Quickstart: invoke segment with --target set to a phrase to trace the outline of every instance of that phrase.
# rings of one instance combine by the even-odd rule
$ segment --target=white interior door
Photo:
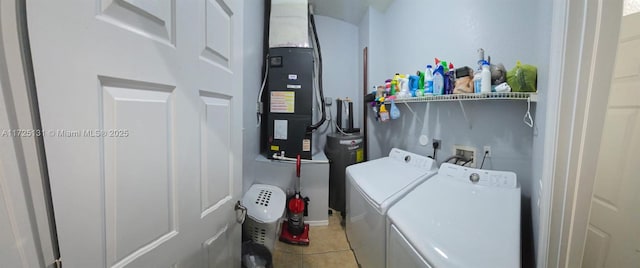
[[[640,13],[623,17],[618,52],[601,145],[587,236],[582,267],[640,267],[640,166],[638,162],[638,151],[640,151],[640,49]]]
[[[226,0],[77,0],[73,1],[27,1],[29,32],[51,184],[62,262],[65,267],[226,267],[239,266],[241,226],[235,222],[234,203],[241,195],[241,141],[242,96],[241,87],[242,1]]]

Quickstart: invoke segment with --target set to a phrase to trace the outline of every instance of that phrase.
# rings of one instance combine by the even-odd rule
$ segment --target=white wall
[[[334,121],[336,116],[336,99],[349,97],[354,100],[354,127],[361,127],[361,96],[362,98],[360,82],[362,75],[358,76],[359,72],[359,60],[361,53],[359,49],[359,31],[357,26],[346,22],[329,17],[316,15],[315,19],[323,60],[323,82],[324,96],[332,99],[333,103],[327,108],[327,112],[331,111]],[[314,132],[314,139],[313,146],[316,152],[324,150],[324,145],[326,142],[326,134],[334,132],[335,127],[330,126],[329,121],[319,129],[321,130]],[[346,119],[343,115],[344,120],[343,127],[346,127]]]
[[[382,18],[383,14],[376,9],[370,7],[359,25],[360,32],[366,31],[366,37],[361,33],[361,46],[368,46],[368,84],[370,91],[375,85],[380,85],[380,81],[384,81],[386,76],[386,68],[382,67],[385,60],[385,51],[386,43],[381,41],[386,37],[385,28]],[[367,159],[371,160],[379,157],[385,154],[380,146],[378,140],[370,138],[371,129],[367,130]],[[369,128],[373,127],[376,122],[373,117],[368,114],[365,117]]]
[[[251,185],[255,180],[255,171],[252,166],[260,151],[259,144],[259,129],[257,125],[256,108],[257,98],[262,81],[263,49],[264,1],[257,1],[254,3],[244,5],[244,9],[243,50],[244,57],[243,62],[243,71],[244,75],[243,80],[243,122],[237,122],[238,126],[242,124],[243,130],[243,194]]]
[[[550,39],[552,15],[552,0],[542,0],[538,1],[538,26],[537,55],[543,62],[543,64],[538,64],[538,78],[539,100],[536,106],[536,122],[533,140],[532,168],[531,187],[531,216],[533,244],[533,249],[537,256],[540,215],[540,207],[539,207],[541,195],[541,183],[551,183],[552,178],[542,178],[543,157],[544,153],[543,149],[546,129],[546,115],[549,90],[559,90],[548,88],[549,66],[543,61],[550,61]]]
[[[536,135],[544,130],[543,122],[546,85],[548,53],[551,1],[510,1],[506,0],[482,1],[428,1],[396,0],[384,14],[370,8],[368,14],[370,65],[370,86],[381,84],[395,73],[414,73],[433,63],[434,56],[452,63],[457,67],[466,66],[476,68],[477,48],[483,48],[486,55],[490,55],[493,63],[503,63],[508,70],[514,67],[517,60],[539,67],[539,89],[541,97],[540,104],[535,104],[531,111],[537,121],[536,129],[529,128],[521,121],[526,109],[526,102],[502,101],[468,102],[464,106],[472,125],[471,130],[462,115],[459,103],[424,103],[410,104],[417,116],[413,115],[405,105],[399,105],[403,118],[384,124],[377,123],[370,112],[367,118],[369,122],[369,160],[384,156],[393,146],[425,155],[432,155],[432,146],[420,146],[417,139],[422,133],[430,138],[442,139],[442,149],[438,151],[438,161],[452,154],[452,145],[457,144],[474,146],[481,152],[484,145],[492,146],[492,157],[487,159],[484,167],[489,169],[508,170],[516,172],[523,191],[522,208],[523,248],[523,263],[526,268],[534,263],[533,237],[537,232],[538,224],[532,225],[532,206],[531,198],[537,190],[537,179],[540,173],[532,170],[541,168],[541,150],[535,149],[536,157],[534,166],[534,140],[539,148],[542,139]],[[539,113],[535,110],[536,105],[543,109]]]

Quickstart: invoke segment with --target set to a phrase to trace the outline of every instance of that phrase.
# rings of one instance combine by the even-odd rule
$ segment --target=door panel
[[[230,67],[231,48],[230,39],[233,13],[225,1],[221,0],[206,0],[205,17],[206,21],[205,38],[205,46],[202,55],[203,58],[215,64],[228,68]]]
[[[98,0],[99,7],[98,18],[121,28],[168,44],[175,45],[175,0],[154,1],[144,0]]]
[[[234,203],[241,195],[241,128],[236,125],[242,119],[241,50],[234,48],[242,45],[242,1],[202,0],[181,2],[178,6],[175,0],[108,0],[78,1],[29,1],[27,14],[43,129],[55,130],[44,138],[49,165],[53,200],[63,263],[70,267],[174,267],[239,266],[241,227],[235,221]]]
[[[637,209],[640,205],[640,182],[638,178],[640,167],[637,163],[637,153],[640,149],[640,53],[637,49],[640,44],[640,13],[623,17],[618,52],[601,145],[595,183],[582,267],[640,267],[640,214]]]
[[[122,135],[127,135],[126,139],[104,139],[104,192],[106,215],[106,238],[108,259],[115,263],[128,257],[137,255],[149,247],[157,247],[157,244],[166,242],[176,235],[174,216],[175,198],[173,197],[174,179],[172,172],[174,165],[172,158],[173,137],[172,133],[173,109],[172,104],[173,88],[167,86],[165,92],[160,88],[135,89],[131,86],[109,87],[103,84],[103,125],[102,129],[123,129]]]
[[[230,171],[230,166],[232,154],[230,148],[230,131],[231,127],[230,100],[225,96],[218,96],[207,94],[203,94],[202,98],[203,108],[202,131],[202,147],[201,162],[202,168],[201,179],[202,187],[202,212],[201,217],[205,217],[211,212],[221,205],[231,200],[232,194],[232,178]]]

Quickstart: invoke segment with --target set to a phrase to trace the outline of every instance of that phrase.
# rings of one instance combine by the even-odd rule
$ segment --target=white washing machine
[[[444,163],[440,168],[438,174],[418,186],[389,209],[388,220],[387,267],[474,267],[509,268],[521,266],[520,221],[520,208],[521,192],[514,172],[481,170]]]
[[[386,229],[387,231],[386,214],[388,208],[419,184],[423,182],[436,173],[434,161],[429,158],[394,148],[389,152],[390,156],[346,167],[347,187],[346,193],[347,201],[346,227],[347,237],[358,261],[362,267],[384,267],[385,261]]]

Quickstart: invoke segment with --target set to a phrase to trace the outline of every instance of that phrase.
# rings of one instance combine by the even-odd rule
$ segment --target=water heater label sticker
[[[289,80],[297,80],[298,78],[299,77],[295,74],[289,74],[288,77]]]
[[[301,89],[301,85],[296,85],[288,84],[287,87],[289,89]]]
[[[288,121],[286,120],[274,120],[274,139],[283,140],[287,140],[287,134],[288,136],[287,129]]]
[[[341,140],[339,143],[342,145],[354,145],[362,143],[362,139],[355,139],[353,140]]]
[[[311,147],[311,144],[310,139],[303,139],[302,148],[302,150],[306,152],[310,151]]]
[[[270,101],[270,112],[275,113],[294,113],[295,103],[295,92],[289,91],[272,91]]]

